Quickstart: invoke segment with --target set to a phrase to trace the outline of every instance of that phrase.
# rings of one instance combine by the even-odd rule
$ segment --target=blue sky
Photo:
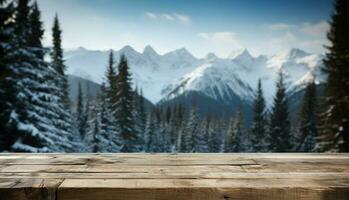
[[[161,54],[178,48],[185,47],[197,57],[203,57],[209,52],[213,52],[224,58],[236,49],[247,48],[253,55],[266,54],[271,54],[291,48],[300,48],[311,52],[322,53],[326,50],[322,46],[327,44],[326,33],[329,27],[328,23],[332,10],[333,0],[213,0],[209,1],[203,0],[38,0],[46,30],[44,42],[46,46],[51,44],[50,31],[54,15],[58,13],[63,31],[63,44],[65,48],[75,48],[81,46],[91,49],[105,50],[110,48],[119,49],[128,44],[141,52],[146,45],[150,45]]]

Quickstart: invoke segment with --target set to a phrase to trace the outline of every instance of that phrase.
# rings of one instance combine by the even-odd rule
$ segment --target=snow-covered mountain
[[[198,109],[203,115],[211,113],[217,115],[223,116],[226,118],[236,111],[239,107],[243,109],[246,124],[251,123],[252,117],[252,109],[251,105],[254,94],[254,90],[260,77],[262,79],[264,92],[269,107],[272,103],[272,100],[275,93],[275,84],[278,73],[281,69],[285,73],[288,86],[288,92],[291,99],[290,106],[293,106],[290,112],[293,117],[298,111],[298,107],[302,100],[303,89],[306,83],[314,79],[318,83],[323,82],[325,77],[321,72],[322,62],[322,56],[308,53],[298,49],[293,49],[271,56],[264,56],[254,57],[245,49],[231,52],[229,57],[225,59],[219,58],[212,53],[207,55],[200,66],[197,67],[191,72],[182,77],[177,83],[171,85],[172,90],[161,101],[161,105],[175,105],[179,102],[184,103],[185,106],[189,106],[195,101]]]
[[[142,88],[144,93],[144,96],[154,103],[158,102],[165,94],[163,90],[167,88],[168,84],[176,80],[195,69],[201,62],[190,54],[185,48],[170,52],[160,56],[152,47],[147,46],[142,53],[135,51],[131,46],[126,46],[117,51],[114,51],[114,56],[117,62],[121,54],[125,54],[128,60],[134,82],[134,86],[138,86]],[[66,51],[65,56],[66,64],[68,67],[67,73],[89,79],[98,83],[102,82],[105,76],[105,73],[108,60],[109,51],[96,51],[79,48],[78,49]]]
[[[256,87],[258,79],[261,77],[266,98],[270,104],[275,90],[275,81],[279,70],[282,69],[286,76],[290,92],[303,87],[304,83],[314,79],[318,82],[322,82],[325,77],[321,74],[322,60],[322,55],[308,53],[299,49],[292,49],[272,56],[261,55],[257,57],[253,56],[245,49],[232,52],[227,58],[220,58],[212,53],[203,58],[196,58],[184,48],[169,52],[163,55],[158,54],[152,47],[147,46],[142,53],[135,51],[131,46],[126,46],[119,50],[113,52],[117,60],[121,54],[125,54],[128,60],[133,76],[134,84],[142,88],[144,92],[144,96],[154,103],[161,101],[167,101],[192,91],[198,92],[210,98],[218,100],[229,101],[232,95],[237,96],[243,100],[251,101],[253,96],[253,89]],[[98,83],[102,83],[107,63],[109,51],[94,51],[81,48],[66,51],[65,55],[66,63],[68,67],[68,73],[85,78],[90,79]]]

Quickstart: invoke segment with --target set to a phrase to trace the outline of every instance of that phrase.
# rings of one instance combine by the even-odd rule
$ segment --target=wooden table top
[[[37,200],[45,199],[54,200],[70,200],[74,199],[93,200],[105,199],[110,200],[192,200],[215,200],[256,199],[260,200],[307,199],[338,199],[349,200],[349,154],[295,154],[285,153],[241,154],[237,153],[229,154],[124,154],[23,154],[1,153],[0,158],[0,199]]]

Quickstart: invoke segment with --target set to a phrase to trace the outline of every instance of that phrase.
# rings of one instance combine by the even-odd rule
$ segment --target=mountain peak
[[[135,51],[131,46],[127,45],[125,46],[118,51],[125,53],[130,52],[135,52]]]
[[[87,51],[87,49],[81,46],[80,46],[75,50],[80,51]]]
[[[180,59],[178,58],[191,59],[195,59],[191,53],[185,48],[181,48],[167,53],[164,55],[167,56],[174,57]]]
[[[228,57],[228,58],[233,60],[234,59],[241,59],[239,58],[247,59],[251,59],[253,58],[246,48],[241,48],[243,49],[236,50],[231,53]]]
[[[214,60],[218,58],[214,53],[210,52],[211,53],[208,53],[205,57],[206,60]]]
[[[310,54],[300,49],[296,48],[293,48],[289,50],[288,51],[287,53],[290,58],[299,57],[303,57],[308,55]]]
[[[179,49],[178,49],[173,52],[175,52],[179,54],[186,55],[186,54],[190,54],[191,55],[189,51],[185,48],[184,47]]]
[[[158,55],[156,51],[149,45],[148,45],[144,48],[143,53],[145,55]]]

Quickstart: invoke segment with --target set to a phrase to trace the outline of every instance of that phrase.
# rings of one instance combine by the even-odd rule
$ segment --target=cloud
[[[145,12],[146,17],[147,17],[154,20],[172,21],[175,21],[184,24],[188,24],[190,22],[190,18],[189,16],[177,13],[172,14],[168,13],[159,13],[149,12]]]
[[[180,22],[185,23],[185,24],[190,22],[190,18],[188,16],[179,14],[175,14],[175,15]]]
[[[268,29],[275,31],[289,30],[293,28],[295,26],[291,24],[281,23],[274,23],[276,24],[272,24],[268,25]]]
[[[289,31],[287,31],[287,32],[280,36],[273,39],[272,39],[270,44],[275,47],[281,48],[281,49],[285,48],[289,48],[293,47],[293,46],[298,40],[298,39],[295,34]]]
[[[161,15],[164,19],[169,20],[171,21],[175,19],[172,15],[168,14],[164,13],[166,14],[161,14]]]
[[[270,30],[275,31],[287,31],[300,32],[307,35],[311,36],[320,37],[324,37],[328,31],[330,27],[329,23],[325,21],[321,21],[317,23],[312,23],[294,24],[280,23],[270,24],[266,27]]]
[[[228,44],[240,47],[241,46],[236,34],[237,33],[231,32],[212,32],[210,33],[206,32],[202,32],[198,34],[198,36],[214,44]]]
[[[305,23],[302,25],[300,30],[304,33],[308,35],[318,37],[322,37],[326,36],[326,34],[330,28],[330,25],[325,21],[321,21],[318,23],[313,24],[307,23]]]
[[[279,23],[271,24],[267,26],[268,29],[273,31],[271,35],[274,37],[269,40],[267,40],[265,45],[270,44],[277,49],[294,48],[292,47],[302,48],[308,51],[312,52],[323,53],[325,50],[324,45],[328,44],[328,40],[326,38],[326,34],[331,26],[324,20],[314,23],[303,23],[295,24]]]
[[[157,19],[158,17],[155,13],[149,12],[145,12],[145,14],[148,18],[153,19]]]

